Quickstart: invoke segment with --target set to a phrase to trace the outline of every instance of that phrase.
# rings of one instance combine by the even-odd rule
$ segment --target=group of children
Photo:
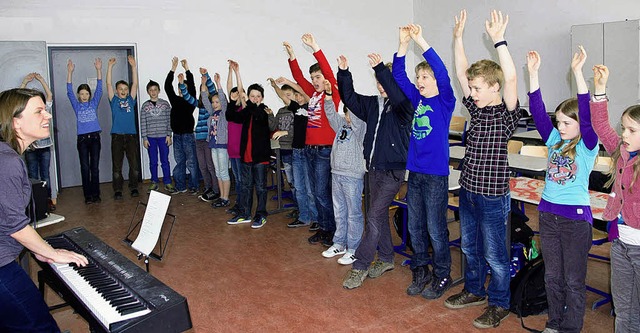
[[[149,150],[152,179],[150,190],[158,190],[157,163],[160,155],[166,191],[180,193],[198,190],[198,165],[206,187],[200,198],[218,207],[230,206],[230,165],[236,181],[236,204],[228,210],[233,216],[227,224],[251,223],[253,229],[266,224],[266,177],[271,155],[270,139],[279,141],[284,168],[299,211],[289,228],[306,227],[315,232],[307,241],[330,247],[321,254],[351,267],[342,284],[347,290],[359,287],[367,277],[375,278],[394,268],[388,209],[408,173],[408,225],[414,250],[411,262],[412,281],[405,292],[437,300],[451,287],[451,260],[446,217],[448,196],[449,155],[448,130],[456,99],[446,66],[424,38],[421,26],[412,24],[399,28],[399,47],[392,64],[383,64],[380,54],[368,54],[380,95],[368,97],[355,92],[347,58],[339,55],[337,77],[312,34],[304,34],[301,41],[312,50],[317,62],[309,70],[311,81],[304,78],[291,44],[284,42],[293,79],[268,79],[285,106],[275,114],[263,103],[264,87],[251,83],[245,92],[238,63],[229,59],[228,101],[216,72],[213,78],[201,67],[200,97],[196,98],[195,82],[186,60],[181,61],[186,74],[178,74],[179,94],[172,85],[179,58],[174,58],[164,86],[170,102],[159,99],[160,85],[151,80],[146,88],[151,99],[141,106],[140,127],[145,149]],[[588,190],[589,175],[599,151],[598,138],[615,161],[611,171],[613,188],[603,218],[612,222],[611,234],[618,236],[611,248],[612,286],[617,329],[628,332],[640,326],[637,315],[640,305],[640,218],[635,207],[640,197],[632,189],[640,171],[637,153],[640,148],[640,107],[632,106],[622,114],[622,138],[609,125],[605,87],[609,74],[605,65],[594,66],[595,93],[591,96],[582,72],[587,55],[582,46],[570,62],[579,95],[563,102],[556,108],[557,129],[548,117],[537,80],[541,57],[535,50],[527,54],[530,111],[549,152],[545,186],[539,208],[540,235],[546,266],[545,279],[550,310],[545,332],[579,332],[582,328],[585,305],[585,281],[592,222]],[[463,35],[467,17],[464,9],[455,19],[453,35],[455,72],[470,119],[466,137],[465,157],[461,163],[460,194],[461,247],[466,259],[464,290],[447,298],[443,304],[450,309],[489,304],[473,324],[479,328],[497,327],[509,314],[510,286],[509,256],[506,246],[506,223],[510,208],[507,144],[519,121],[516,69],[504,37],[509,18],[494,10],[484,26],[497,51],[499,63],[483,59],[470,65],[464,52]],[[131,196],[138,196],[138,148],[134,108],[138,81],[133,57],[128,59],[134,77],[131,87],[122,80],[111,86],[111,72],[116,59],[108,60],[107,88],[113,116],[112,143],[115,199],[122,199],[122,158],[126,154],[130,166],[129,187]],[[95,113],[101,96],[101,60],[95,61],[99,81],[93,99],[88,85],[80,85],[73,95],[71,80],[74,64],[69,60],[67,90],[78,121],[78,145],[86,203],[99,202],[98,169],[101,130]],[[422,49],[424,60],[415,67],[415,83],[410,82],[405,69],[405,57],[411,40]],[[167,147],[173,144],[176,163],[173,173],[175,189],[171,184]],[[367,198],[366,228],[362,208],[363,188]],[[252,216],[254,188],[258,205]],[[486,288],[487,263],[492,274]],[[344,117],[338,114],[340,102],[344,104]],[[199,109],[197,122],[192,115],[195,107]],[[187,184],[185,169],[192,175]]]

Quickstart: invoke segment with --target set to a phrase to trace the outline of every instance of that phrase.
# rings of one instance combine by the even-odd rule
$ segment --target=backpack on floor
[[[399,236],[402,240],[403,228],[403,218],[405,213],[405,209],[397,208],[393,217],[393,222],[394,228]],[[407,248],[413,253],[414,253],[408,228],[407,226],[406,234],[407,232],[406,244]]]
[[[548,306],[544,279],[545,267],[542,255],[526,263],[522,269],[511,279],[510,286],[511,295],[510,304],[510,311],[518,315],[521,319],[522,327],[532,332],[539,332],[525,326],[522,318],[531,315],[536,315],[546,313]]]

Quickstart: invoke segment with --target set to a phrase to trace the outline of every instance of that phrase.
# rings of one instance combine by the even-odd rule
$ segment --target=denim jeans
[[[215,166],[212,159],[211,150],[208,145],[210,144],[205,140],[196,140],[196,152],[199,168],[204,181],[204,185],[205,189],[213,189],[215,193],[220,193],[218,182],[216,175]]]
[[[45,148],[40,148],[32,150],[27,150],[25,153],[25,158],[28,170],[29,178],[40,180],[46,182],[47,193],[49,198],[51,198],[50,173],[49,173],[51,152],[50,151],[50,146]]]
[[[331,183],[329,180],[331,176],[331,172],[330,157],[332,149],[331,147],[314,148],[310,147],[306,147],[304,151],[310,179],[311,188],[316,200],[315,201],[318,214],[318,221],[320,229],[327,232],[334,232],[336,227],[335,223],[331,193]]]
[[[111,134],[111,141],[113,184],[113,188],[114,192],[122,192],[123,184],[124,179],[122,173],[123,160],[126,155],[129,167],[129,172],[128,189],[133,190],[138,188],[140,170],[139,155],[139,146],[137,134]]]
[[[57,324],[50,313],[48,307],[40,293],[31,279],[15,260],[10,263],[0,267],[0,332],[60,332]]]
[[[161,166],[163,174],[163,184],[171,184],[171,173],[170,164],[168,160],[169,151],[169,147],[166,143],[166,137],[146,137],[149,142],[148,152],[149,156],[151,177],[152,182],[157,183],[159,182],[158,171],[158,155],[160,158]]]
[[[216,178],[223,181],[230,181],[229,170],[229,160],[228,153],[226,148],[212,148],[210,150],[215,169]]]
[[[304,153],[304,149],[293,149],[292,164],[293,177],[295,180],[294,184],[296,201],[297,203],[299,212],[298,219],[304,223],[317,222],[318,220],[318,212],[311,186],[310,173],[306,162],[306,158]]]
[[[240,211],[242,211],[242,201],[243,203],[241,186],[242,180],[242,175],[240,166],[241,162],[241,158],[229,158],[231,168],[234,178],[236,197],[236,203],[234,207],[240,208]]]
[[[99,165],[101,146],[100,132],[95,132],[91,133],[83,134],[77,136],[77,148],[79,155],[81,170],[82,186],[85,199],[92,199],[100,196],[99,179]]]
[[[493,305],[508,309],[510,298],[510,264],[506,244],[506,226],[510,205],[510,194],[499,196],[488,196],[472,193],[462,188],[460,194],[461,246],[467,260],[465,275],[465,290],[477,296],[488,296],[489,305]],[[487,271],[486,266],[488,262],[491,269],[491,276],[488,288],[484,287]]]
[[[640,312],[640,246],[629,245],[617,239],[612,242],[610,253],[611,263],[611,291],[615,308],[615,332],[640,332],[640,318],[638,315]]]
[[[181,134],[173,134],[174,157],[176,161],[176,165],[173,170],[173,174],[176,185],[176,189],[180,191],[187,189],[186,178],[186,170],[189,170],[190,175],[188,187],[192,189],[196,189],[199,187],[198,182],[198,173],[197,168],[198,168],[195,151],[195,139],[193,133]]]
[[[364,226],[362,207],[362,193],[364,185],[362,178],[356,178],[342,175],[332,174],[332,196],[333,208],[335,213],[336,229],[333,239],[334,244],[345,246],[348,249],[355,251],[358,247],[362,237]]]
[[[356,251],[355,256],[357,260],[354,262],[352,268],[360,270],[366,270],[374,259],[376,251],[378,251],[378,260],[385,262],[393,262],[394,254],[389,221],[389,207],[400,188],[404,179],[404,170],[370,170],[368,176],[369,181],[370,201],[366,226],[361,242]]]
[[[248,217],[252,216],[251,214],[253,199],[253,190],[255,185],[257,200],[256,214],[267,218],[268,214],[266,207],[267,196],[266,181],[266,177],[268,164],[258,163],[247,163],[241,162],[240,166],[242,175],[241,178],[241,191],[243,200],[242,207],[244,211],[244,216]]]
[[[573,220],[554,214],[546,212],[539,212],[539,220],[541,247],[545,264],[545,283],[548,305],[548,319],[545,326],[562,332],[581,332],[583,325],[583,318],[585,313],[586,293],[585,278],[586,280],[588,253],[592,244],[592,229],[591,224],[583,220]]]
[[[293,158],[293,154],[292,150],[287,150],[281,149],[281,159],[286,178],[289,185],[292,193],[293,199],[295,201],[296,194],[295,185],[295,178],[293,172],[292,164]]]
[[[443,278],[449,276],[451,271],[451,258],[448,239],[448,228],[446,219],[448,199],[448,176],[441,176],[410,172],[408,182],[407,198],[408,214],[408,226],[414,251],[411,262],[411,269],[431,263],[436,277]],[[433,256],[432,261],[428,251],[430,242],[433,249]]]

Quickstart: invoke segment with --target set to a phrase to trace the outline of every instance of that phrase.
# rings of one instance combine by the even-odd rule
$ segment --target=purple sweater
[[[544,142],[547,142],[553,129],[553,125],[549,116],[547,113],[540,89],[528,94],[530,103],[530,111],[537,128]],[[589,101],[590,97],[589,93],[577,95],[580,124],[580,132],[585,146],[589,149],[593,149],[598,143],[598,138],[591,125]],[[555,204],[542,199],[537,210],[551,213],[572,219],[581,220],[592,221],[591,211],[589,206]],[[575,212],[579,209],[585,213],[580,216]]]

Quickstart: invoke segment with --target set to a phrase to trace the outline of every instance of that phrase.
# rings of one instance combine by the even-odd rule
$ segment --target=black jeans
[[[114,192],[122,192],[123,184],[122,167],[125,154],[129,165],[129,182],[128,186],[130,190],[138,189],[139,167],[139,146],[137,134],[111,134],[112,139],[111,143],[112,157],[113,187]]]
[[[91,199],[100,196],[99,181],[99,165],[101,146],[100,132],[85,133],[77,136],[77,150],[78,150],[81,167],[81,174],[83,190],[85,199]]]

